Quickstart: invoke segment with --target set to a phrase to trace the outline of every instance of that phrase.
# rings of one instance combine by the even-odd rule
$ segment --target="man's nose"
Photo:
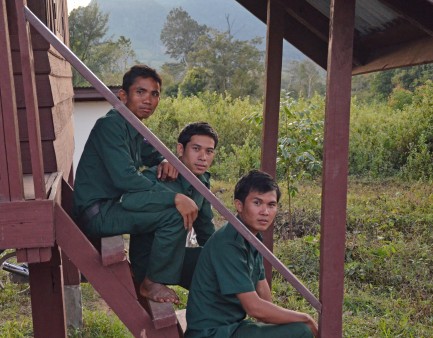
[[[203,150],[199,152],[199,159],[203,161],[205,161],[207,158],[207,154],[205,150]]]
[[[265,205],[263,205],[261,209],[261,213],[264,215],[269,215],[269,207]]]

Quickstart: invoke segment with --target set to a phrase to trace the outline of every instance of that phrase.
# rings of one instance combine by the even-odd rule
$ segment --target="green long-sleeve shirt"
[[[74,217],[78,218],[85,209],[99,200],[118,199],[126,192],[143,192],[152,189],[156,183],[150,180],[141,173],[139,169],[144,165],[150,167],[158,164],[164,159],[151,144],[144,140],[143,136],[136,131],[120,114],[117,110],[112,109],[103,117],[98,119],[87,141],[77,169],[74,187],[74,206],[73,211]]]

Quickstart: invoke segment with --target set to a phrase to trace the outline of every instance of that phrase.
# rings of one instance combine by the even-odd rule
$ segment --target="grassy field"
[[[432,255],[433,237],[431,226],[433,219],[433,186],[419,183],[408,184],[391,181],[383,182],[351,180],[349,185],[345,266],[345,294],[343,308],[344,337],[356,338],[365,337],[431,337],[433,324],[433,259]],[[285,207],[288,198],[283,195],[280,211],[276,224],[275,239],[275,253],[304,283],[318,297],[319,246],[320,238],[319,226],[320,220],[320,184],[308,183],[299,187],[299,193],[294,199],[291,214]],[[32,337],[32,330],[28,290],[26,285],[17,285],[6,283],[6,289],[0,291],[0,337]],[[70,337],[131,337],[116,317],[88,284],[82,284],[85,326],[83,330],[70,332]],[[317,318],[315,311],[276,272],[273,277],[273,298],[281,306],[308,312]],[[231,208],[231,186],[216,181],[212,190]],[[188,293],[177,287],[184,304]],[[216,224],[221,225],[224,221],[216,214]],[[0,271],[0,280],[5,282],[6,276]],[[286,239],[292,234],[297,235],[291,240]],[[290,227],[290,214],[293,222]]]

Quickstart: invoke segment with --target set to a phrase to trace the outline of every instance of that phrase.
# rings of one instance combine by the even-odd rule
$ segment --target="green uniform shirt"
[[[74,204],[73,213],[76,220],[85,209],[99,200],[119,199],[124,192],[131,192],[146,191],[153,188],[156,183],[151,181],[140,172],[139,168],[144,165],[150,167],[158,164],[164,159],[149,142],[145,140],[120,114],[117,110],[112,109],[103,117],[98,119],[88,138],[77,169],[74,187]]]
[[[197,264],[189,294],[187,308],[187,331],[185,337],[190,338],[208,337],[227,338],[236,330],[241,321],[245,319],[246,313],[235,294],[255,291],[257,282],[265,278],[262,255],[240,235],[232,225],[228,223],[213,234],[204,247]],[[261,239],[260,235],[256,236]]]

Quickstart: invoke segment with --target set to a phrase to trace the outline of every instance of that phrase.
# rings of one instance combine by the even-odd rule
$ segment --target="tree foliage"
[[[114,41],[110,38],[106,38],[108,20],[109,16],[101,12],[97,2],[92,1],[88,6],[82,7],[72,10],[69,16],[70,42],[70,46],[72,50],[101,80],[108,84],[120,84],[124,72],[135,60],[136,56],[131,43],[130,39],[123,36]],[[73,86],[79,86],[85,85],[86,81],[74,69],[73,74]]]
[[[166,48],[166,54],[170,55],[172,58],[184,64],[188,64],[187,60],[188,54],[195,49],[194,43],[201,35],[205,34],[208,29],[206,25],[201,25],[190,17],[188,13],[180,7],[171,10],[168,15],[160,35],[160,38]]]
[[[311,98],[316,93],[323,95],[325,92],[325,82],[324,71],[311,61],[306,59],[301,61],[293,61],[288,64],[283,71],[282,78],[282,88],[292,93],[292,96],[296,98],[301,97]]]
[[[378,72],[372,75],[371,90],[379,99],[386,100],[389,98],[393,91],[397,87],[408,90],[412,92],[418,87],[423,84],[428,80],[433,80],[433,64],[426,64],[417,66],[402,68]]]
[[[166,47],[168,54],[184,66],[183,72],[179,72],[179,68],[163,65],[165,71],[172,69],[173,73],[168,72],[169,77],[173,79],[182,74],[182,78],[177,81],[180,92],[184,95],[194,95],[205,90],[214,91],[222,94],[227,93],[234,97],[247,96],[259,97],[261,93],[261,86],[263,75],[263,53],[258,47],[261,43],[261,37],[245,41],[236,39],[232,34],[229,20],[227,31],[223,32],[199,24],[194,20],[181,8],[175,8],[169,14],[161,34],[161,39]]]

